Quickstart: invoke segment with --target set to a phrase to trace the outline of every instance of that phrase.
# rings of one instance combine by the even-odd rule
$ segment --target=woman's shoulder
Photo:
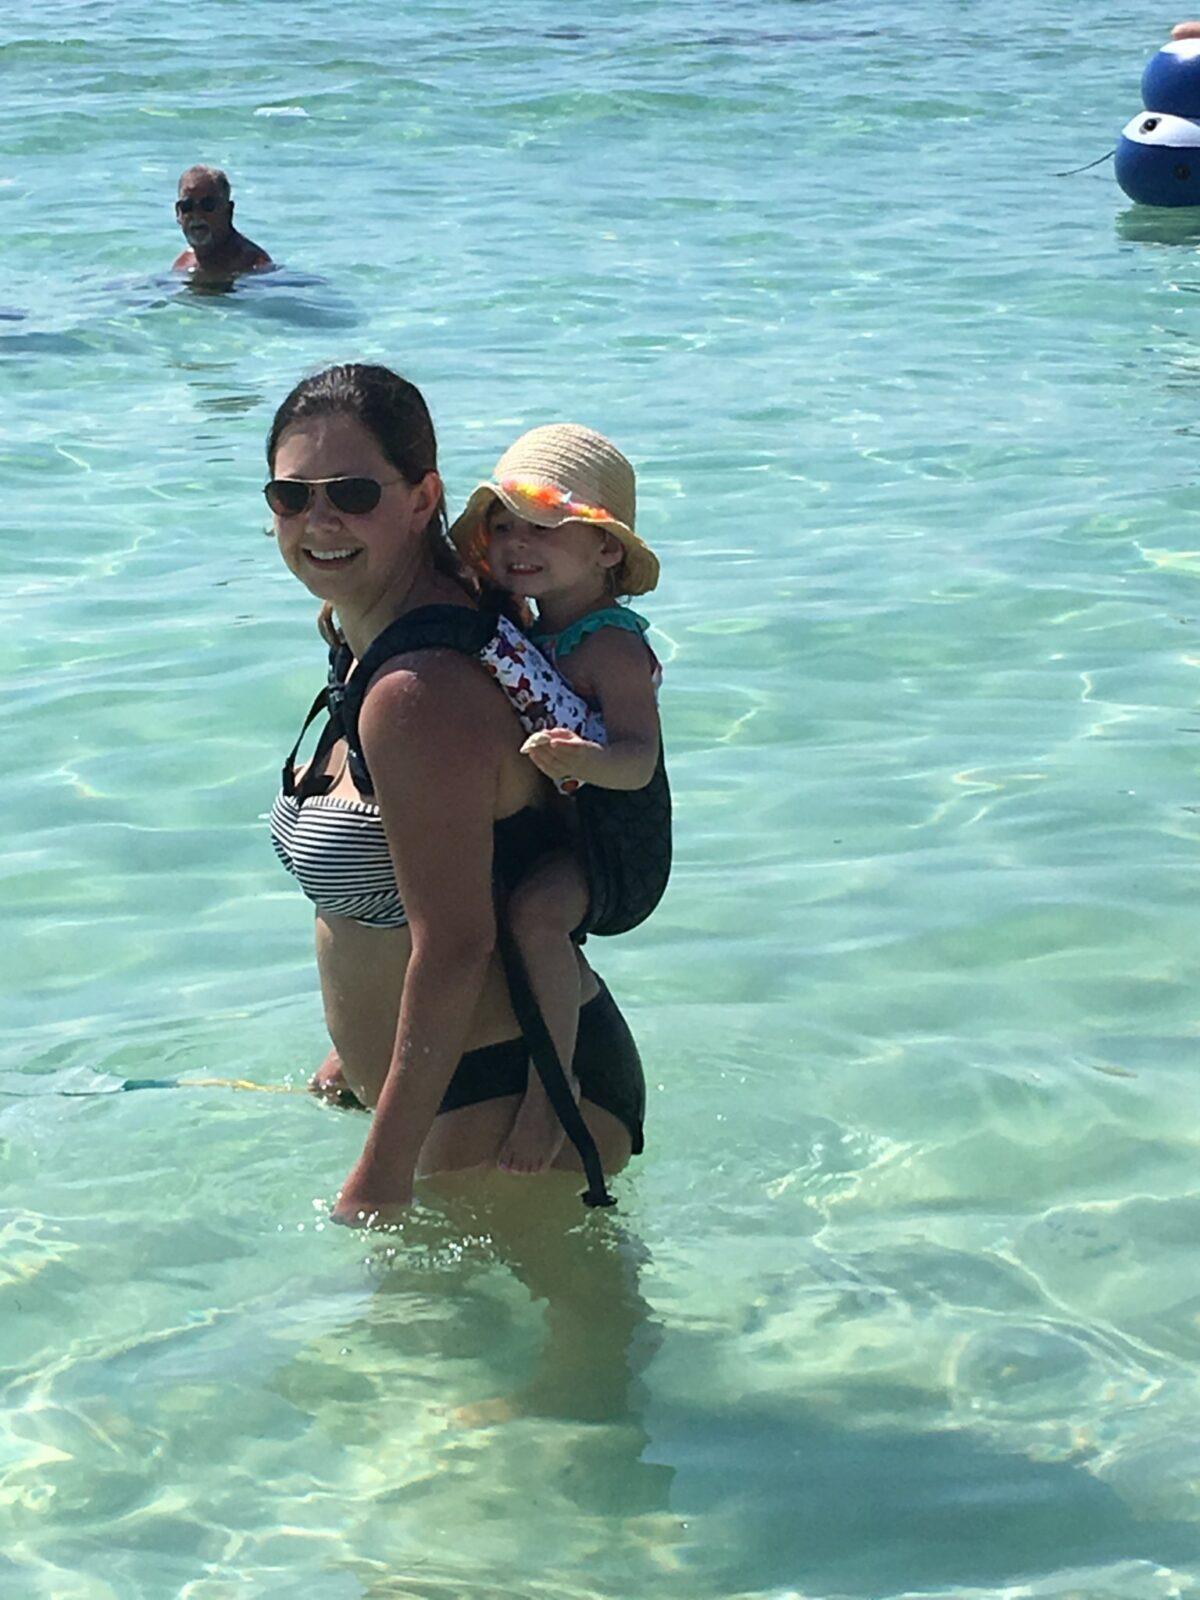
[[[372,677],[359,722],[364,744],[411,740],[440,747],[462,737],[502,744],[508,731],[507,707],[476,657],[434,645],[392,655]]]

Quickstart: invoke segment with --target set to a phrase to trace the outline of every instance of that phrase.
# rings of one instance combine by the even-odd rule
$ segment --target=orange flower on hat
[[[613,520],[606,509],[574,500],[562,489],[552,485],[512,478],[500,479],[500,487],[508,493],[518,495],[535,503],[568,511],[572,516],[583,520],[604,521]]]

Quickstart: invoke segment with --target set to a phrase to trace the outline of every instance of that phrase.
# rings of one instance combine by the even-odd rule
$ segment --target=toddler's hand
[[[579,757],[582,752],[599,751],[602,747],[563,727],[533,733],[521,747],[521,753],[525,754],[542,773],[559,783],[576,778]]]

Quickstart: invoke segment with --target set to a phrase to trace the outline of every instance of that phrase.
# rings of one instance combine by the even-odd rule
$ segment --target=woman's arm
[[[607,733],[607,744],[602,746],[562,728],[534,734],[521,748],[542,772],[559,782],[573,778],[605,788],[635,790],[645,787],[653,777],[659,754],[660,728],[649,654],[641,639],[628,630],[607,627],[590,634],[571,655],[573,686],[599,704]]]
[[[347,1180],[332,1216],[353,1226],[384,1220],[411,1200],[418,1157],[467,1040],[496,937],[492,896],[492,835],[501,762],[512,741],[511,718],[490,682],[465,658],[427,654],[417,670],[395,666],[373,681],[359,721],[363,747],[374,781],[412,939],[392,1059],[363,1152]]]

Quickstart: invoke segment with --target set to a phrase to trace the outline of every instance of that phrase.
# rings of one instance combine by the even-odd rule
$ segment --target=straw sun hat
[[[466,561],[477,568],[486,562],[486,513],[497,499],[516,517],[549,528],[580,519],[612,534],[623,545],[624,557],[616,572],[617,591],[631,596],[645,593],[657,586],[659,560],[635,531],[635,478],[632,466],[605,436],[576,424],[553,424],[528,431],[502,455],[491,477],[472,492],[465,509],[450,529],[450,537]]]

